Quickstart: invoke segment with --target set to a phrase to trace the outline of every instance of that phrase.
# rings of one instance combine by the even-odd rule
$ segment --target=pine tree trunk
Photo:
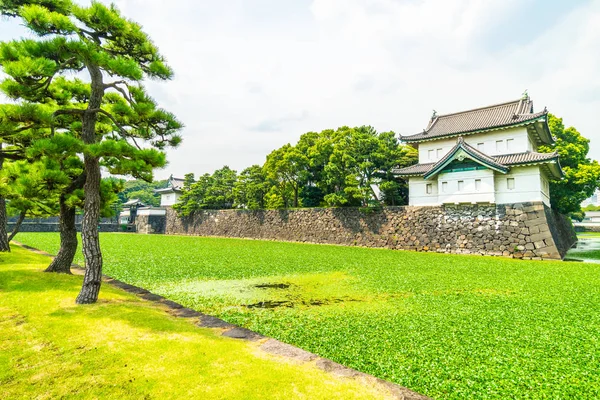
[[[84,155],[84,168],[86,176],[84,187],[84,214],[82,222],[82,244],[85,263],[86,268],[82,288],[76,300],[77,304],[91,304],[97,301],[101,284],[102,270],[102,257],[99,240],[98,225],[100,210],[100,192],[101,174],[99,158],[91,155],[87,151]],[[95,126],[97,114],[96,110],[100,108],[104,92],[104,88],[102,80],[102,74],[98,66],[90,62],[87,66],[91,79],[91,94],[88,108],[82,119],[82,139],[86,146],[97,142]]]
[[[44,272],[50,272],[72,274],[70,269],[78,246],[77,233],[75,221],[76,216],[76,212],[75,208],[71,208],[66,205],[64,196],[60,195],[60,248],[57,255],[49,266]]]
[[[7,221],[6,202],[4,198],[0,196],[0,252],[10,252],[10,248],[7,233]],[[0,171],[2,168],[4,160],[3,157],[0,157]],[[2,144],[0,141],[0,152],[2,149]]]
[[[26,212],[21,212],[16,223],[15,224],[11,233],[8,237],[8,242],[10,242],[16,235],[19,231],[22,224],[26,216]]]
[[[0,196],[0,252],[10,252],[10,248],[7,233],[6,226],[7,228],[7,222],[6,203],[4,198]]]

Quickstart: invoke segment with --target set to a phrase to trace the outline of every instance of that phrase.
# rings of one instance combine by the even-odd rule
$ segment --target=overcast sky
[[[546,107],[591,140],[591,157],[600,160],[600,1],[558,0],[269,0],[117,0],[116,4],[126,16],[143,25],[175,71],[175,80],[168,82],[148,82],[149,91],[163,107],[175,113],[186,125],[183,145],[168,154],[169,166],[157,172],[157,179],[193,172],[198,175],[227,165],[239,171],[253,164],[262,164],[270,151],[287,143],[295,143],[302,133],[344,126],[372,125],[379,131],[413,134],[424,129],[434,109],[441,114],[516,99],[527,89],[538,111]],[[1,20],[0,40],[22,36],[24,31],[14,23]]]

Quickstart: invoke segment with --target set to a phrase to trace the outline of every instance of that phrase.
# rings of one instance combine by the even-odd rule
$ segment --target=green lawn
[[[77,307],[73,301],[81,285],[81,276],[59,276],[42,272],[50,259],[14,246],[11,254],[0,253],[0,399],[266,399],[316,398],[321,399],[375,399],[390,395],[363,382],[333,377],[310,364],[297,365],[257,350],[258,344],[220,337],[213,330],[197,328],[191,321],[169,316],[163,307],[106,285],[102,289],[101,299],[97,304]]]
[[[600,394],[600,264],[523,261],[502,258],[451,255],[250,240],[123,234],[102,234],[106,274],[153,291],[187,305],[306,349],[349,366],[394,382],[435,398],[457,399],[472,398],[598,398]],[[20,234],[17,239],[53,253],[58,247],[58,234]]]

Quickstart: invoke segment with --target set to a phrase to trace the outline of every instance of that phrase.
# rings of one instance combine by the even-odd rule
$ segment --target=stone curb
[[[198,319],[196,325],[203,328],[208,328],[219,331],[224,337],[261,343],[258,348],[265,353],[285,358],[300,363],[312,363],[321,370],[334,376],[352,379],[362,378],[375,386],[383,387],[395,398],[399,400],[431,400],[430,398],[396,384],[350,368],[297,347],[260,334],[251,330],[231,324],[214,316],[206,315],[158,295],[154,294],[143,288],[128,284],[103,274],[101,278],[104,282],[121,289],[129,293],[136,294],[139,298],[164,305],[169,309],[168,314],[181,318]],[[13,243],[32,252],[49,257],[54,257],[54,255],[13,240]],[[77,264],[71,264],[77,275],[82,275],[86,268]]]

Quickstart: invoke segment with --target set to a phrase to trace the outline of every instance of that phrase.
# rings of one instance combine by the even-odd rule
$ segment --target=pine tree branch
[[[112,114],[105,110],[99,108],[97,109],[90,109],[86,111],[89,112],[95,112],[100,113],[106,116],[110,119],[120,132],[125,138],[130,138],[132,139],[135,146],[140,150],[141,150],[141,148],[138,144],[133,136],[120,124],[118,122],[114,116]]]
[[[54,136],[55,132],[55,126],[54,122],[56,117],[60,115],[83,115],[85,112],[85,110],[79,109],[61,109],[56,111],[52,114],[51,125],[51,136]]]
[[[129,85],[127,81],[121,80],[122,81],[117,81],[109,83],[104,84],[105,89],[109,88],[113,88],[122,94],[125,99],[132,105],[136,103],[134,101],[131,97],[129,90]],[[121,87],[117,86],[120,84],[124,85],[127,87],[128,91],[127,91]]]

